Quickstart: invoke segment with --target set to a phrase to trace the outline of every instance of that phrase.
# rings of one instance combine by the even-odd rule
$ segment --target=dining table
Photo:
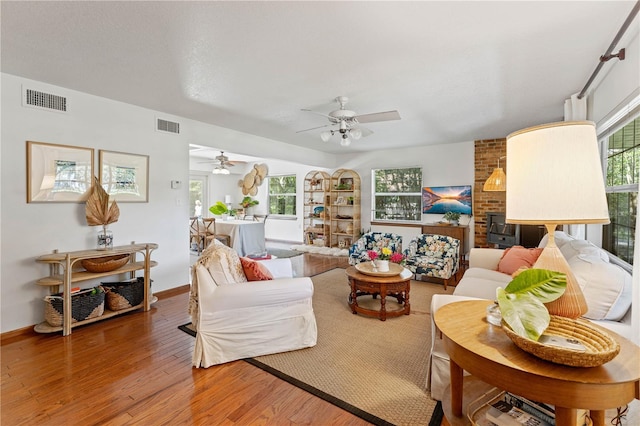
[[[230,245],[242,256],[266,254],[265,235],[265,231],[264,222],[233,219],[235,220],[216,220],[216,234],[226,235],[230,235]]]

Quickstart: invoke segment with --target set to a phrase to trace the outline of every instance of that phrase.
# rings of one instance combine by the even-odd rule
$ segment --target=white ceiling
[[[633,7],[634,1],[523,1],[375,2],[358,1],[242,2],[111,2],[89,1],[67,2],[1,2],[1,70],[5,72],[316,150],[337,153],[456,142],[501,137],[521,128],[563,119],[563,100],[580,91]],[[325,113],[335,109],[334,98],[341,95],[350,97],[349,107],[360,114],[398,109],[402,120],[367,124],[374,134],[343,149],[335,141],[321,142],[318,130],[296,133],[301,130],[326,124],[324,117],[299,110],[306,108]]]

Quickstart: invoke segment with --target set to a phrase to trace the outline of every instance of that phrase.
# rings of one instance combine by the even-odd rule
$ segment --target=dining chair
[[[192,216],[194,217],[190,217],[190,224],[189,228],[190,236],[190,248],[194,249],[193,248],[195,244],[197,253],[200,254],[204,247],[205,242],[203,237],[204,235],[199,228],[201,228],[200,223],[201,218],[197,216]]]
[[[218,240],[227,246],[231,247],[231,236],[224,234],[218,234],[216,231],[216,218],[203,218],[202,220],[205,226],[204,229],[203,239],[205,248],[210,244],[213,239],[217,239]]]

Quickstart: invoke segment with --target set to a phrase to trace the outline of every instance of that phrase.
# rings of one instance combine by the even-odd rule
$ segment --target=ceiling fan
[[[374,133],[370,130],[361,126],[359,124],[386,121],[399,120],[400,116],[397,110],[359,115],[355,112],[344,108],[348,102],[348,97],[342,96],[337,96],[334,101],[340,106],[338,110],[332,111],[327,114],[320,113],[307,109],[302,109],[302,111],[309,112],[328,118],[329,124],[299,131],[297,133],[313,130],[330,126],[337,126],[337,129],[333,129],[321,132],[320,137],[326,143],[333,135],[338,134],[341,136],[340,143],[343,147],[350,145],[352,139],[356,140]]]
[[[213,160],[204,161],[199,163],[212,163],[216,164],[212,172],[214,174],[230,174],[228,167],[232,167],[238,164],[242,164],[246,162],[242,161],[230,161],[228,157],[224,155],[224,151],[220,151],[220,155],[216,156]]]

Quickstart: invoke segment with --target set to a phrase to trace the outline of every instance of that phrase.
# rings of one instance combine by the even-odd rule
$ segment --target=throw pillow
[[[619,266],[604,261],[600,259],[588,259],[578,256],[568,261],[569,266],[577,279],[588,305],[588,311],[583,317],[594,320],[603,320],[618,321],[622,319],[630,308],[632,301],[632,276]]]
[[[522,246],[512,246],[514,247],[507,248],[499,262],[497,271],[510,275],[511,275],[519,269],[523,267],[529,268],[533,266],[543,250],[542,248],[531,248],[529,249]]]
[[[259,262],[245,257],[240,257],[241,264],[248,281],[253,281],[272,280],[273,276],[266,267]]]

